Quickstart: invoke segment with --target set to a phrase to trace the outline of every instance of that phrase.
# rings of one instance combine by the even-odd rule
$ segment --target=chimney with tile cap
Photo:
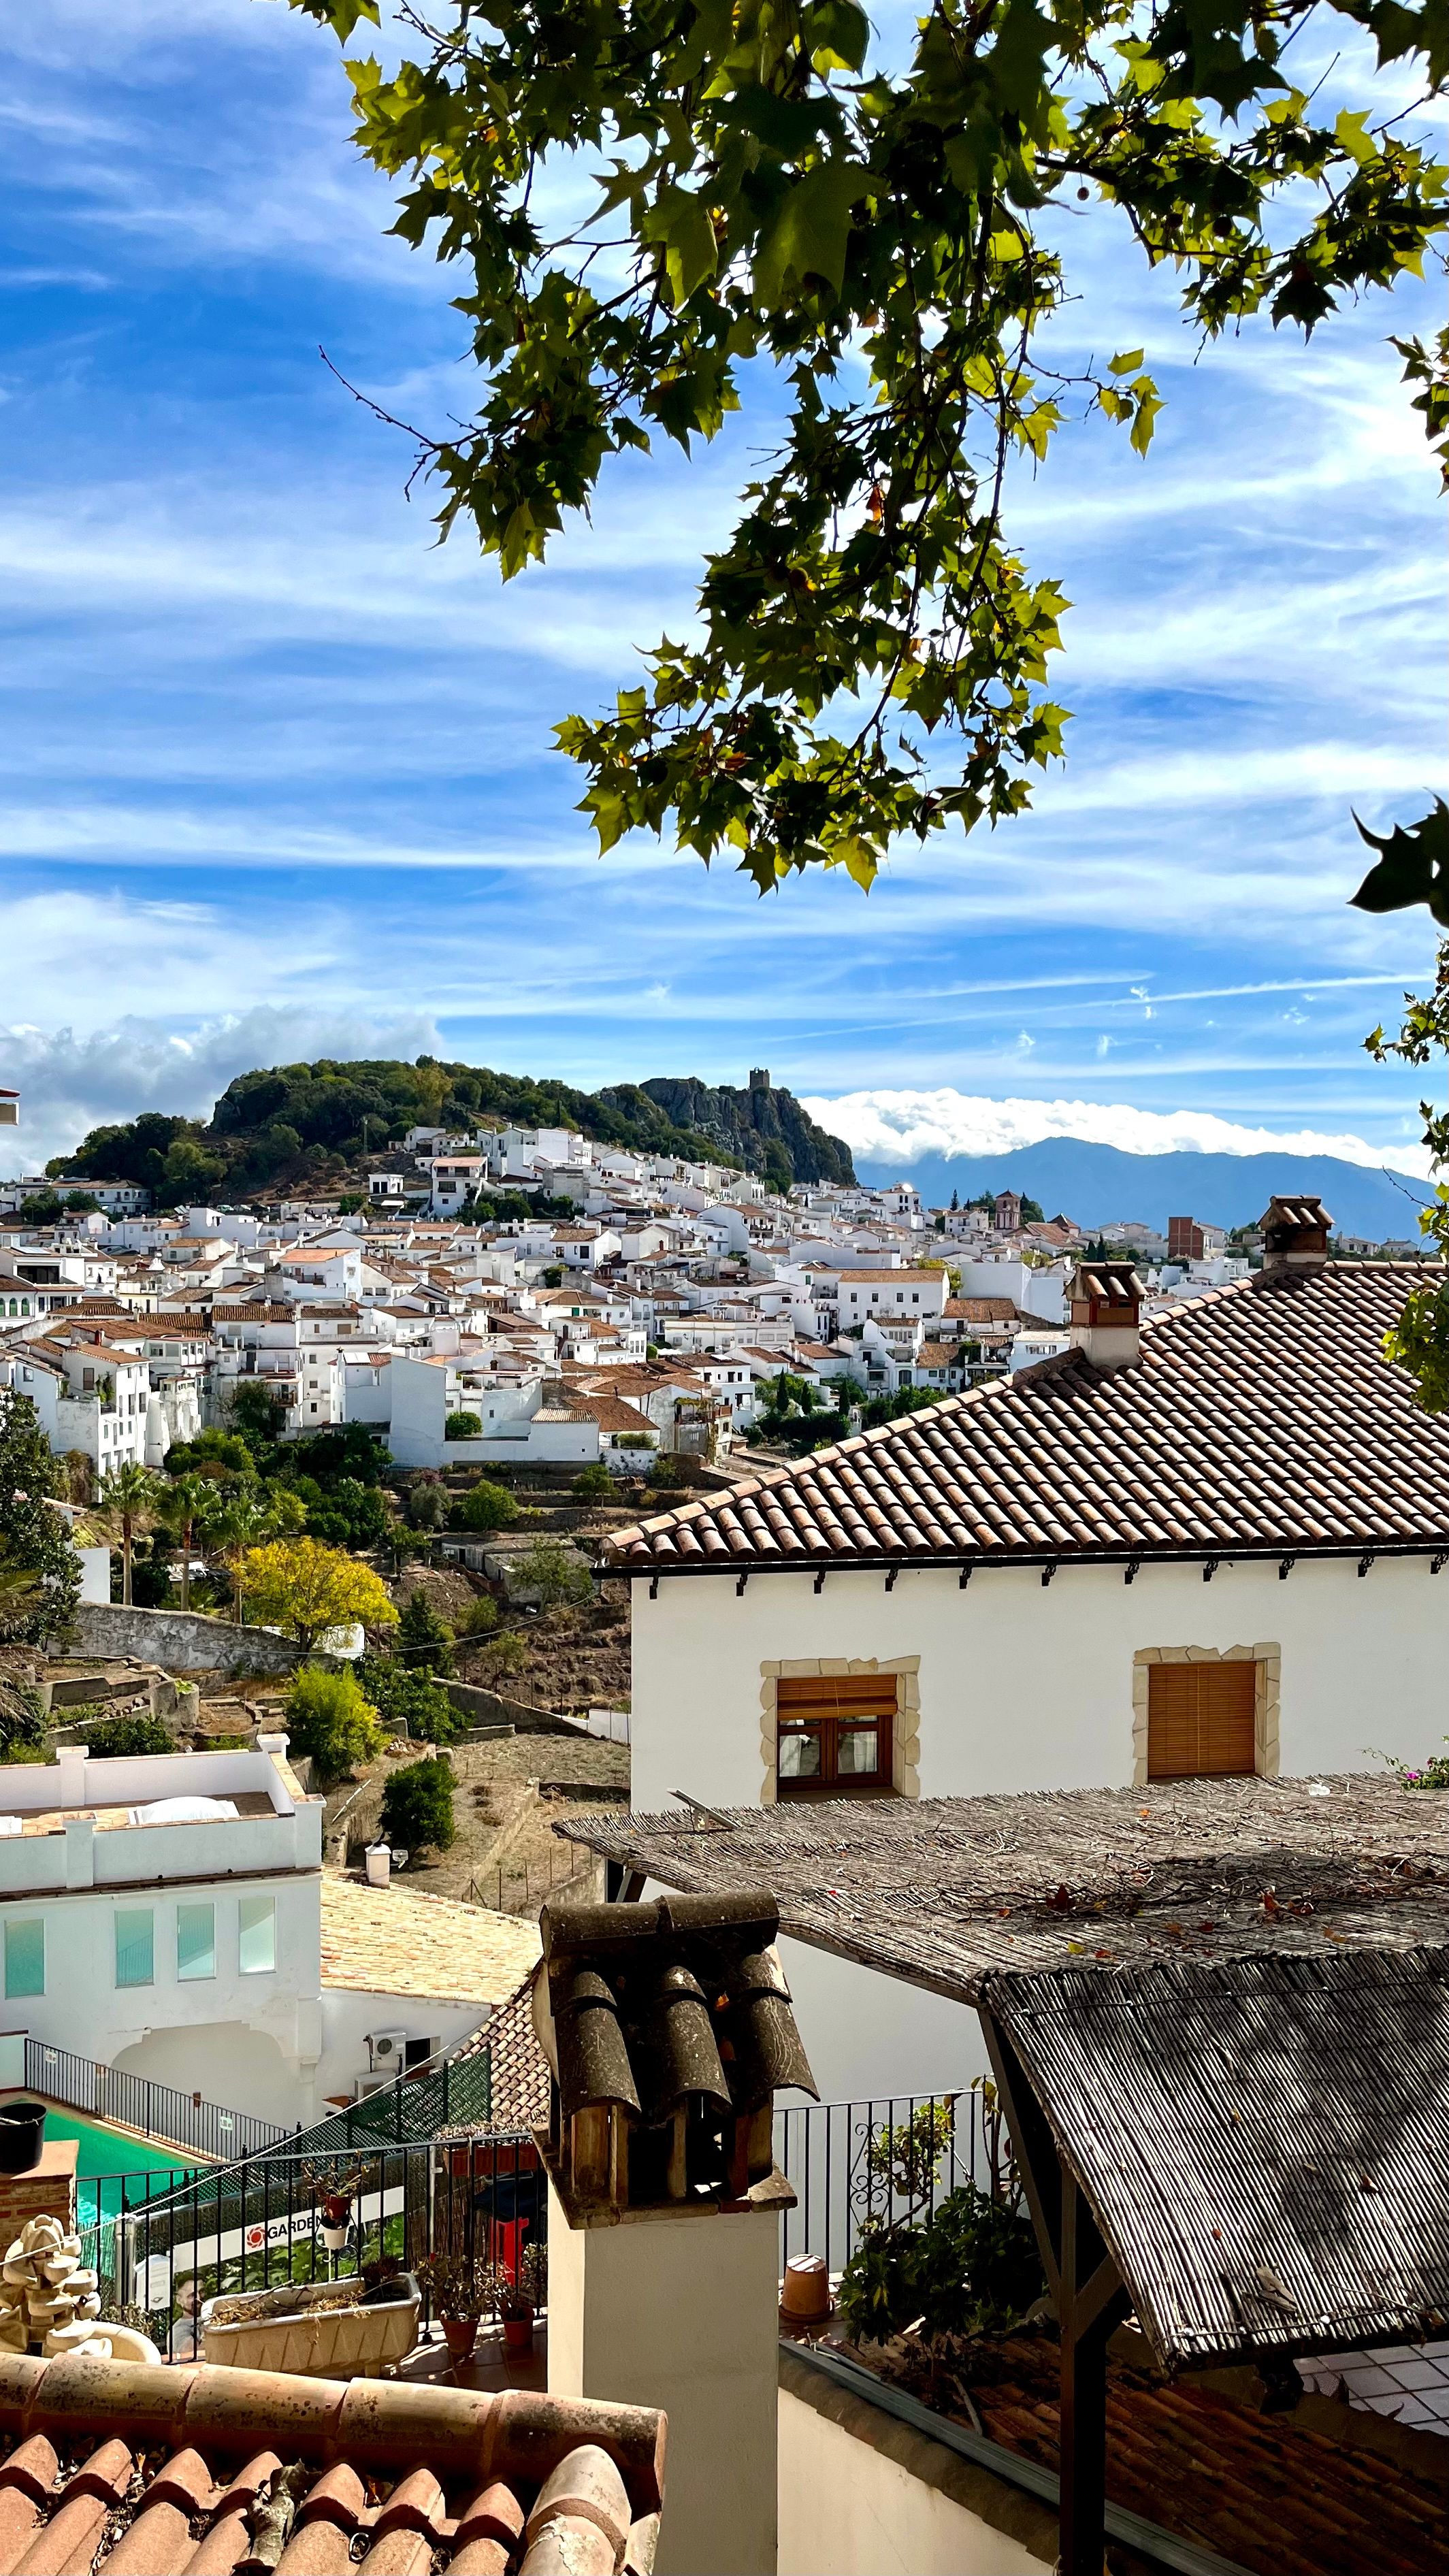
[[[664,2407],[670,2426],[670,2512],[660,2545],[659,2576],[775,2576],[777,2483],[779,2218],[795,2196],[773,2162],[773,2107],[778,2088],[815,2092],[776,1947],[778,1909],[767,1891],[598,1906],[545,1906],[539,1921],[544,1954],[533,1983],[534,2025],[552,2073],[549,2141],[549,2393],[580,2398],[607,2384],[614,2401]]]
[[[1261,1220],[1264,1248],[1262,1277],[1282,1279],[1295,1275],[1312,1274],[1327,1266],[1328,1243],[1333,1221],[1319,1197],[1274,1197]]]
[[[1068,1290],[1068,1316],[1071,1344],[1100,1369],[1109,1370],[1137,1363],[1140,1357],[1140,1311],[1143,1286],[1131,1262],[1105,1260],[1080,1263]]]

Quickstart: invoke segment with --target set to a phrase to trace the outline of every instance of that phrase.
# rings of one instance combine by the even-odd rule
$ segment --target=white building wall
[[[1224,1565],[1204,1584],[1201,1563],[1142,1567],[1129,1587],[1120,1568],[1064,1566],[1044,1589],[1039,1568],[979,1569],[962,1593],[955,1570],[902,1572],[889,1595],[878,1573],[833,1572],[817,1597],[810,1575],[755,1575],[740,1598],[732,1576],[663,1578],[651,1603],[647,1578],[633,1583],[632,1803],[637,1812],[667,1809],[677,1788],[711,1805],[755,1805],[762,1795],[761,1679],[766,1662],[919,1657],[921,1795],[965,1796],[1133,1783],[1133,1654],[1148,1647],[1266,1645],[1280,1653],[1279,1769],[1284,1776],[1374,1770],[1378,1753],[1415,1761],[1437,1751],[1449,1728],[1449,1568],[1436,1577],[1422,1558],[1379,1559],[1360,1580],[1355,1561],[1301,1561],[1280,1581],[1276,1563]],[[827,2099],[935,2087],[985,2070],[972,2020],[961,2008],[794,1944],[787,1945],[801,2028]]]

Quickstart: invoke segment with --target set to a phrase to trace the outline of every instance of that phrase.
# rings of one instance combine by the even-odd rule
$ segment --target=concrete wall
[[[593,2228],[572,2229],[551,2183],[549,2193],[549,2393],[665,2408],[669,2418],[666,2494],[656,2565],[658,2576],[776,2576],[778,2212],[770,2209],[727,2214],[681,2207]]]
[[[940,2576],[1046,2576],[1056,2562],[1056,2520],[1038,2502],[827,2381],[813,2388],[803,2366],[781,2348],[779,2407],[779,2576]]]
[[[199,1614],[81,1601],[76,1613],[69,1641],[70,1651],[105,1657],[132,1657],[179,1671],[216,1669],[231,1673],[289,1673],[303,1659],[297,1645],[271,1630],[237,1626]]]

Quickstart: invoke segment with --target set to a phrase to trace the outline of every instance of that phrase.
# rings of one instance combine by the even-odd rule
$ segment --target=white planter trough
[[[389,2376],[416,2346],[421,2293],[411,2275],[401,2275],[368,2297],[358,2276],[331,2283],[293,2284],[275,2290],[220,2296],[204,2303],[201,2313],[203,2359],[210,2363],[330,2378]]]

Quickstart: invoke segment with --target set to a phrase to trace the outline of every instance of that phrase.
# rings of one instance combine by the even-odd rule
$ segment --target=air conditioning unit
[[[401,2073],[404,2062],[407,2033],[399,2028],[368,2034],[366,2039],[372,2071],[390,2075]]]

